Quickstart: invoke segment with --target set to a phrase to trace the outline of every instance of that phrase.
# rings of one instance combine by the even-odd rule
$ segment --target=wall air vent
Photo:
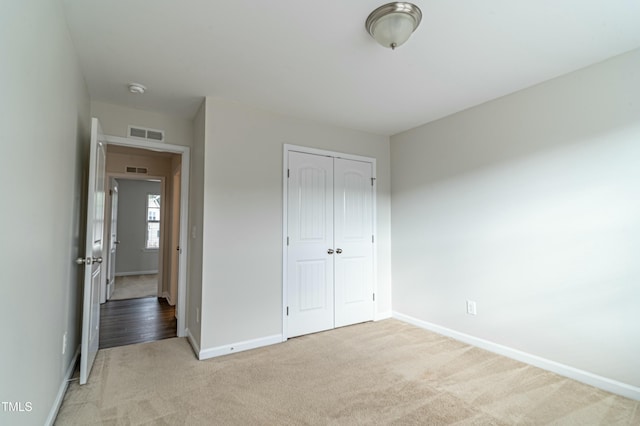
[[[151,130],[147,130],[147,138],[153,140],[159,141],[163,141],[164,140],[164,136],[163,132]]]
[[[129,136],[139,138],[146,138],[146,130],[133,127],[129,127],[129,132],[130,130]]]
[[[148,140],[159,142],[164,142],[164,131],[162,130],[151,129],[138,126],[134,126],[130,125],[128,128],[128,136],[132,138]]]
[[[126,166],[126,173],[145,174],[149,173],[148,172],[148,169],[145,167],[140,167]]]

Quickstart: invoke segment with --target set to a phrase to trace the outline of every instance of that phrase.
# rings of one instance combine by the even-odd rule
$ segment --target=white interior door
[[[289,173],[288,182],[288,248],[287,252],[288,302],[288,336],[291,337],[334,328],[333,249],[333,158],[294,152],[290,152],[288,160]]]
[[[85,257],[75,260],[84,265],[83,306],[82,335],[80,369],[80,384],[86,383],[99,346],[100,290],[104,277],[102,265],[103,252],[105,197],[105,183],[106,143],[97,118],[92,118],[91,127],[90,154],[88,178],[88,189]]]
[[[334,162],[334,192],[335,268],[335,326],[338,327],[373,320],[374,313],[373,266],[373,204],[372,163],[336,158]]]
[[[374,316],[373,235],[373,163],[291,151],[288,153],[287,204],[287,327],[286,336],[292,337],[372,320]]]
[[[171,196],[171,216],[170,237],[171,241],[169,246],[170,248],[170,277],[169,284],[170,304],[175,305],[178,297],[179,258],[181,250],[179,245],[180,233],[180,200],[181,172],[178,170],[173,174]],[[175,317],[178,318],[178,310],[176,305]]]
[[[116,179],[111,178],[110,185],[110,193],[111,203],[109,233],[109,238],[108,243],[110,248],[109,251],[108,261],[107,290],[106,299],[109,300],[112,296],[115,286],[116,258],[119,241],[117,237],[118,207],[118,183]]]

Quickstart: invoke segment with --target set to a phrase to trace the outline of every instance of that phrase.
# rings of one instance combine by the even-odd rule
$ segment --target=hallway
[[[168,304],[165,298],[148,297],[143,298],[123,300],[113,300],[101,305],[100,332],[99,344],[101,349],[159,340],[176,336],[177,322],[175,315],[175,307]]]

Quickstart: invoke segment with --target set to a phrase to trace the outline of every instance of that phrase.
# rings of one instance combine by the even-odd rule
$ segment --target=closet
[[[374,315],[374,173],[374,159],[358,160],[305,152],[289,151],[285,155],[287,173],[285,185],[286,218],[285,301],[285,337],[292,337],[372,320]]]

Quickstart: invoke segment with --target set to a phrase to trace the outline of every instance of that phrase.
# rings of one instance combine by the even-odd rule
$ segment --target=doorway
[[[104,301],[122,300],[149,297],[164,297],[159,288],[160,244],[160,233],[165,220],[163,212],[164,202],[162,195],[162,181],[158,179],[130,179],[109,177],[110,188],[107,194],[107,209],[111,214],[107,213],[107,225],[109,229],[109,238],[105,238],[110,248],[107,259],[107,290]]]
[[[104,348],[163,339],[178,336],[179,297],[181,219],[182,182],[181,177],[183,160],[182,153],[159,151],[108,143],[106,165],[107,181],[109,185],[105,209],[105,242],[109,248],[106,261],[107,278],[101,297],[100,348]]]
[[[104,135],[98,119],[94,117],[91,121],[91,136],[89,140],[89,155],[87,179],[87,200],[84,256],[76,258],[75,262],[84,268],[82,288],[82,334],[80,354],[80,384],[86,384],[99,348],[101,308],[101,299],[107,293],[106,276],[107,265],[103,265],[106,256],[104,248],[114,247],[103,242],[110,237],[110,232],[105,225],[111,222],[105,220],[105,215],[113,209],[106,209],[105,198],[106,181],[109,173],[122,174],[126,177],[128,173],[151,174],[157,173],[154,166],[151,171],[141,163],[139,167],[133,166],[115,166],[116,170],[108,171],[106,167],[107,145],[114,145],[113,150],[119,148],[136,148],[144,150],[146,155],[141,156],[140,162],[148,161],[149,152],[158,153],[176,153],[178,157],[173,157],[171,170],[179,169],[185,176],[189,176],[190,151],[188,147],[158,143],[150,141],[142,142],[129,139]],[[175,329],[178,337],[186,337],[186,269],[188,257],[187,242],[187,228],[189,187],[187,178],[180,179],[179,226],[178,238],[179,244],[176,251],[171,250],[178,258],[178,269],[177,298],[175,310],[172,316],[177,319]],[[127,164],[133,159],[121,152],[123,163]],[[162,232],[159,237],[161,247],[163,247]],[[173,176],[182,176],[174,173]]]

